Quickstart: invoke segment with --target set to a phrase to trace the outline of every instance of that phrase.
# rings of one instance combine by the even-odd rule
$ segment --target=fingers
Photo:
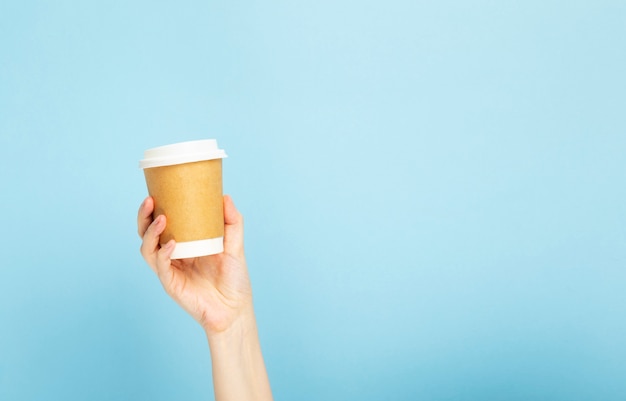
[[[138,212],[137,221],[138,233],[140,237],[143,237],[146,231],[152,222],[152,214],[154,210],[154,202],[152,197],[148,196],[143,202],[140,207]]]
[[[236,208],[230,195],[224,195],[224,218],[225,224],[224,247],[225,253],[233,254],[239,256],[243,256],[243,243],[244,239],[243,226],[243,217],[240,212]]]
[[[154,201],[152,197],[147,197],[139,208],[137,219],[138,234],[143,239],[140,251],[147,263],[158,276],[162,284],[169,294],[172,290],[172,285],[175,281],[177,271],[171,267],[171,255],[175,248],[175,242],[173,239],[163,246],[159,246],[160,237],[166,226],[166,217],[162,215],[157,216],[153,221],[152,214],[154,210]]]
[[[154,269],[156,264],[157,254],[159,246],[159,239],[161,234],[164,230],[166,225],[166,219],[164,215],[159,215],[147,228],[143,236],[143,241],[140,250],[142,255],[149,265]]]
[[[156,253],[156,261],[155,265],[157,274],[164,287],[168,290],[171,284],[172,280],[172,275],[176,273],[171,266],[171,255],[175,248],[175,241],[172,239],[167,243],[160,248]]]

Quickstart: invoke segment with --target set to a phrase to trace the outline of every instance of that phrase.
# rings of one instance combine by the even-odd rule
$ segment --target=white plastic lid
[[[144,152],[144,159],[139,162],[139,166],[143,169],[148,168],[180,164],[228,157],[223,150],[218,148],[216,139],[209,139],[207,140],[202,140],[183,142],[153,148],[149,149]]]

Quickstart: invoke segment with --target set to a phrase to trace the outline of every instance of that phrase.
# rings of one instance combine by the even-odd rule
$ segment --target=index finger
[[[143,202],[140,207],[138,213],[137,219],[138,235],[142,238],[153,220],[152,214],[154,210],[154,202],[152,197],[148,196]]]

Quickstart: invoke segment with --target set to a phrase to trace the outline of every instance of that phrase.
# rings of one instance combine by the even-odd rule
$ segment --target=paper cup
[[[223,210],[222,175],[222,158],[227,157],[224,151],[218,148],[217,141],[212,139],[178,143],[149,149],[144,152],[144,159],[139,163],[144,172],[149,194],[153,197],[155,205],[153,218],[163,214],[167,217],[166,230],[161,234],[160,241],[162,246],[172,239],[176,239],[176,246],[172,254],[171,259],[181,259],[223,253],[224,219]]]

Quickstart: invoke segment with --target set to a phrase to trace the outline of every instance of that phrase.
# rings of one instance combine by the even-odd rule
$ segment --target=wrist
[[[249,338],[257,338],[258,336],[256,321],[252,305],[250,305],[243,308],[229,324],[216,330],[216,326],[203,326],[204,330],[210,345],[214,346],[226,345],[233,342],[240,342],[244,339]]]

